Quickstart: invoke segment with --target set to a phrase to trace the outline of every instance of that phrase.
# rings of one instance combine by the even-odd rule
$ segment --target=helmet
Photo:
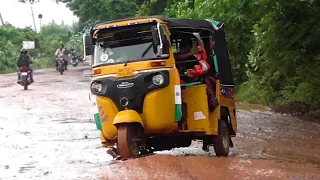
[[[192,44],[193,44],[191,39],[185,38],[181,40],[180,45],[180,52],[181,52],[189,51],[187,50],[192,48]]]
[[[192,45],[193,44],[191,39],[187,38],[183,38],[185,39],[182,39],[180,43],[180,47],[184,48],[189,47],[189,49]]]
[[[27,49],[22,48],[21,51],[21,53],[27,53],[28,52]]]

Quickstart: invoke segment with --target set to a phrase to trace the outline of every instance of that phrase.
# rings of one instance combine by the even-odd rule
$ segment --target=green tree
[[[254,65],[259,67],[256,71],[251,74],[261,77],[265,80],[255,84],[271,95],[267,101],[273,104],[281,104],[294,101],[301,102],[314,106],[320,107],[320,92],[314,87],[320,87],[320,72],[319,68],[314,68],[320,66],[320,51],[319,47],[320,29],[319,15],[320,10],[319,1],[296,1],[289,3],[283,0],[278,0],[274,1],[264,1],[263,7],[267,7],[274,10],[268,12],[266,8],[260,8],[265,14],[254,27],[254,45],[251,51],[252,57],[257,60]]]
[[[34,41],[39,44],[39,35],[36,33],[30,28],[22,28],[24,29],[17,28],[9,24],[5,24],[7,25],[5,26],[0,27],[0,72],[4,72],[11,69],[15,69],[16,65],[16,61],[19,54],[20,50],[22,47],[22,41],[27,40]],[[30,53],[34,55],[34,50]],[[38,48],[39,46],[35,47]]]
[[[67,6],[73,11],[75,15],[77,15],[82,23],[86,22],[87,23],[93,22],[95,23],[101,21],[105,21],[130,17],[134,16],[136,13],[136,4],[134,1],[124,0],[71,0],[67,2]]]
[[[168,8],[165,9],[165,14],[170,17],[184,18],[203,19],[213,19],[224,23],[229,48],[229,52],[233,67],[235,83],[239,85],[247,80],[247,57],[250,51],[253,46],[253,33],[252,33],[254,25],[261,16],[260,12],[256,12],[256,8],[259,7],[259,3],[253,2],[249,0],[226,0],[222,1],[214,0],[216,1],[208,0],[197,0],[193,1],[189,0],[177,0],[172,4],[170,4]]]
[[[54,53],[59,46],[60,43],[64,43],[67,49],[74,48],[81,54],[83,48],[82,45],[82,36],[77,33],[73,33],[71,27],[59,25],[53,22],[51,24],[45,25],[40,33],[34,32],[30,27],[24,28],[17,28],[9,24],[5,26],[0,27],[0,73],[8,72],[16,70],[16,61],[20,53],[20,49],[22,48],[22,41],[28,40],[31,41],[35,41],[35,49],[29,51],[32,56],[36,58],[36,60],[33,66],[34,68],[38,68],[47,67],[53,65],[53,61]]]
[[[55,51],[59,46],[59,44],[63,43],[67,43],[72,35],[70,27],[66,26],[57,25],[57,24],[53,22],[43,27],[40,34],[41,39],[40,46],[41,46],[40,50],[42,54],[40,55],[47,57],[47,58],[51,57],[51,59],[54,55]]]

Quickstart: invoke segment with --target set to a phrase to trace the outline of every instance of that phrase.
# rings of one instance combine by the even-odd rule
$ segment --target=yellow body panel
[[[106,139],[104,137],[102,131],[100,134],[101,143],[106,143]]]
[[[114,118],[113,123],[114,125],[124,123],[131,123],[135,122],[140,123],[143,127],[144,125],[144,123],[143,123],[141,118],[139,114],[136,111],[132,110],[126,110],[118,112]]]
[[[194,86],[190,87],[185,88],[187,89],[182,90],[182,97],[183,101],[187,104],[188,115],[187,122],[188,127],[188,131],[203,131],[207,134],[212,134],[216,133],[214,129],[215,123],[218,119],[213,116],[214,112],[209,116],[208,102],[207,97],[206,90],[207,86],[203,84],[201,85]],[[202,115],[204,115],[204,118],[201,118]],[[197,117],[197,113],[199,117],[198,119]]]
[[[114,118],[118,112],[118,110],[117,108],[111,99],[104,97],[97,96],[97,103],[99,111],[100,118],[102,127],[102,134],[105,139],[114,139],[117,135],[117,130],[113,123]]]
[[[145,133],[150,134],[160,134],[164,133],[164,134],[172,132],[177,130],[177,124],[175,121],[175,113],[174,90],[173,77],[172,75],[173,71],[169,71],[170,77],[170,85],[165,88],[156,90],[147,94],[144,101],[143,111],[142,118],[143,116],[143,121],[145,125]]]
[[[172,132],[177,129],[177,125],[174,118],[175,116],[174,99],[172,98],[173,94],[174,93],[169,93],[167,92],[172,91],[173,87],[174,86],[169,86],[169,87],[150,93],[146,96],[143,108],[143,112],[142,116],[145,124],[145,133],[148,134],[160,134],[164,133],[164,134]]]
[[[220,102],[221,106],[229,108],[228,109],[231,120],[231,123],[234,130],[235,131],[237,131],[237,120],[235,116],[234,117],[234,112],[232,111],[236,108],[235,105],[235,101],[231,98],[226,97],[222,96],[220,98]]]
[[[101,109],[100,113],[100,117],[102,126],[102,133],[104,138],[109,139],[114,139],[117,135],[117,130],[114,124],[129,122],[137,122],[141,123],[144,127],[146,134],[157,134],[170,133],[177,130],[177,124],[175,120],[175,112],[174,91],[174,87],[173,80],[174,76],[172,76],[173,71],[171,70],[169,71],[170,77],[170,83],[167,87],[150,92],[145,96],[143,109],[143,113],[138,115],[137,111],[130,110],[126,110],[118,112],[117,107],[111,99],[104,97],[97,96],[97,106]],[[102,121],[107,117],[108,121]]]
[[[173,53],[171,53],[171,55],[169,59],[161,60],[157,60],[143,61],[128,63],[126,67],[128,67],[135,71],[133,72],[136,73],[138,72],[136,71],[147,70],[162,68],[172,68],[173,66],[174,59],[173,57]],[[101,70],[101,72],[100,74],[96,74],[92,73],[94,78],[95,77],[105,75],[112,75],[116,76],[116,74],[120,68],[124,68],[124,65],[122,64],[114,64],[116,65],[111,65],[99,67],[96,67],[92,69],[92,72],[99,69]],[[151,64],[153,62],[158,62],[160,61],[164,61],[166,62],[166,66],[156,67],[152,67]]]

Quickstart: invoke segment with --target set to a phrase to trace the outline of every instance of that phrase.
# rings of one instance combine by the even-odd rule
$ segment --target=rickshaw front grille
[[[134,110],[141,114],[143,110],[143,105],[144,99],[147,93],[154,90],[159,88],[163,88],[169,85],[169,72],[166,70],[162,71],[141,73],[132,78],[119,79],[111,77],[104,79],[100,80],[103,86],[107,87],[100,95],[110,98],[114,102],[117,107],[119,111],[127,109]],[[153,76],[159,74],[160,72],[167,77],[166,78],[165,83],[161,86],[157,86],[153,85],[152,80],[151,80]],[[129,101],[128,105],[124,106],[120,104],[121,98],[127,98]]]
[[[143,109],[143,104],[144,98],[147,93],[147,92],[136,91],[138,90],[134,88],[124,88],[122,89],[117,89],[110,97],[116,105],[119,111],[127,109],[131,109],[137,111],[138,113],[142,113]],[[122,98],[127,98],[129,101],[128,105],[125,106],[121,105],[120,101],[121,101]]]
[[[116,101],[113,102],[119,101],[116,103],[119,110],[124,110],[125,108],[134,110],[138,112],[138,113],[142,113],[143,106],[143,102],[145,95],[141,94],[136,94],[130,93],[132,94],[123,94],[119,95]],[[120,104],[120,100],[125,97],[129,100],[129,102],[127,106],[123,106]]]

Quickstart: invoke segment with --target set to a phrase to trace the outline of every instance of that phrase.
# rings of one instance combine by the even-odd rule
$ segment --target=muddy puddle
[[[313,179],[315,180],[320,178],[318,169],[311,166],[297,166],[297,164],[284,163],[280,163],[276,161],[266,160],[245,159],[237,157],[227,158],[217,158],[213,157],[211,158],[204,156],[183,156],[161,155],[155,155],[146,157],[138,159],[133,159],[128,161],[112,164],[105,168],[102,174],[103,179],[109,180],[114,179],[162,179],[192,180],[221,179]]]
[[[16,75],[0,75],[0,160],[0,180],[23,179],[61,179],[65,180],[78,179],[112,179],[170,179],[177,180],[182,179],[186,180],[229,179],[288,179],[293,180],[320,179],[320,126],[317,124],[278,114],[274,114],[267,110],[261,111],[238,110],[238,132],[237,137],[233,139],[235,147],[231,151],[229,158],[217,158],[212,150],[207,152],[201,151],[201,142],[194,141],[191,147],[174,149],[170,151],[157,152],[153,155],[141,158],[124,161],[114,161],[100,145],[99,135],[90,112],[91,108],[88,97],[89,89],[89,70],[85,67],[70,68],[63,76],[53,69],[35,75],[35,83],[30,86],[30,90],[24,91],[22,87],[16,84]]]

